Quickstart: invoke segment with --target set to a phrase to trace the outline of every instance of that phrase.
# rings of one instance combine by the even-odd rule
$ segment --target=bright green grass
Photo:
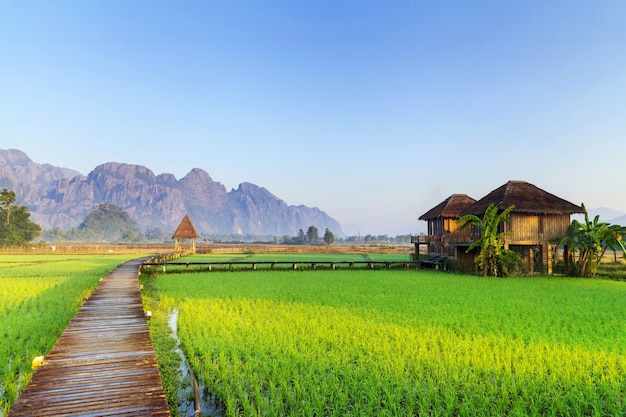
[[[429,272],[378,270],[374,271],[265,271],[256,273],[159,275],[155,284],[159,292],[161,315],[171,308],[179,309],[179,335],[192,362],[211,390],[225,402],[228,415],[456,415],[479,416],[504,415],[626,415],[626,382],[624,376],[626,369],[626,285],[614,281],[552,278],[495,279]]]
[[[246,259],[246,261],[270,261],[305,262],[312,261],[316,262],[349,261],[365,261],[363,255],[357,254],[326,254],[316,253],[312,254],[300,253],[273,253],[271,254],[255,254]]]
[[[4,415],[32,376],[31,361],[35,356],[44,355],[50,350],[71,318],[80,307],[82,298],[88,296],[102,277],[121,263],[133,257],[132,255],[0,255],[0,333],[4,339],[0,346],[0,393],[0,416]]]
[[[232,269],[238,270],[253,269],[293,269],[293,263],[297,264],[296,269],[310,269],[314,263],[321,263],[321,265],[316,264],[315,268],[330,269],[330,262],[365,262],[373,261],[406,262],[410,261],[410,255],[394,254],[353,254],[315,253],[311,254],[301,253],[264,253],[260,254],[205,254],[188,256],[174,260],[167,268],[167,272],[194,271],[206,271],[209,267],[205,265],[184,265],[188,263],[215,262],[260,262],[254,266],[248,265],[233,265]],[[336,264],[334,268],[368,268],[368,264]],[[230,265],[212,265],[210,270],[231,270]],[[286,262],[283,264],[269,264],[272,262]]]
[[[181,257],[170,262],[173,263],[177,263],[200,262],[220,262],[239,261],[243,261],[247,259],[250,255],[246,254],[196,254],[194,255]]]

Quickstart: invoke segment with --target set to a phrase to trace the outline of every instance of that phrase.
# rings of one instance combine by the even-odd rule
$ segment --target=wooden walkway
[[[138,282],[138,271],[143,259],[138,259],[123,264],[108,275],[100,284],[70,323],[9,412],[9,417],[30,416],[170,416],[142,304]]]

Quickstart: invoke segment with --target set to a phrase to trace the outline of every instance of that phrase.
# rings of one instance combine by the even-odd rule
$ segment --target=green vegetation
[[[196,372],[224,403],[227,415],[335,415],[524,416],[557,415],[582,416],[626,415],[626,379],[626,334],[622,320],[626,315],[626,288],[621,282],[546,277],[502,280],[422,271],[382,270],[370,271],[278,271],[159,275],[141,275],[144,281],[155,288],[151,296],[156,317],[167,317],[172,308],[179,311],[179,336]]]
[[[128,213],[117,206],[112,204],[99,204],[92,212],[88,214],[80,225],[64,231],[57,227],[43,232],[41,236],[42,240],[56,242],[62,241],[95,242],[126,242],[135,243],[151,241],[152,242],[162,242],[171,240],[171,233],[167,233],[158,229],[148,229],[145,233],[141,233],[137,224],[133,219],[131,219]]]
[[[330,229],[326,228],[325,231],[323,239],[326,244],[329,245],[333,244],[335,240],[335,237],[333,233]]]
[[[484,276],[503,276],[503,269],[499,267],[499,260],[505,253],[503,247],[503,238],[512,234],[508,232],[499,231],[501,223],[509,223],[508,215],[514,209],[514,205],[500,211],[497,205],[491,204],[486,210],[482,218],[472,215],[468,215],[461,217],[458,221],[461,225],[460,229],[463,229],[470,225],[481,230],[480,236],[471,244],[467,250],[468,252],[478,247],[480,250],[475,262],[482,271]],[[510,251],[506,253],[507,257],[515,256],[514,252]]]
[[[41,228],[30,220],[30,213],[27,207],[16,204],[16,193],[5,188],[0,193],[0,246],[21,246],[25,245],[39,235]]]
[[[601,263],[598,267],[598,272],[596,277],[624,281],[626,281],[626,263],[614,262],[609,263]]]
[[[331,263],[337,263],[333,266],[337,269],[345,268],[356,269],[370,268],[368,262],[402,262],[407,263],[411,261],[409,254],[374,254],[340,253],[265,253],[258,254],[251,253],[244,254],[206,254],[180,258],[169,263],[165,269],[168,273],[193,272],[204,272],[208,270],[209,266],[201,263],[215,262],[224,264],[210,266],[211,271],[221,270],[230,272],[231,268],[230,263],[245,262],[245,265],[233,265],[233,270],[272,269],[293,269],[293,264],[296,263],[296,269],[327,269],[332,268]],[[404,268],[405,265],[396,264],[396,268]],[[378,264],[378,268],[384,267]],[[255,266],[250,265],[257,262]]]
[[[585,211],[584,222],[573,220],[568,231],[568,235],[562,238],[559,245],[569,245],[572,252],[572,258],[569,263],[572,267],[569,273],[575,276],[588,277],[595,276],[598,271],[598,265],[608,247],[613,251],[621,250],[624,256],[626,256],[626,249],[621,239],[623,234],[626,233],[626,228],[619,225],[611,225],[605,222],[600,222],[598,215],[591,221],[583,203],[582,207]]]
[[[99,204],[94,211],[89,214],[79,226],[79,230],[96,241],[117,241],[121,240],[126,241],[132,241],[134,237],[139,236],[139,229],[135,221],[131,219],[129,215],[119,207],[112,204]]]
[[[128,255],[87,256],[83,255],[0,255],[0,333],[4,339],[0,346],[0,361],[3,365],[0,369],[0,415],[4,415],[32,376],[31,361],[35,356],[46,355],[52,347],[70,320],[81,306],[83,297],[88,297],[101,278],[118,265],[132,256]]]

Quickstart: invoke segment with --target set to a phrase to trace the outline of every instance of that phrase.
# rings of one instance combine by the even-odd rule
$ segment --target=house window
[[[538,233],[542,234],[543,232],[544,234],[544,218],[543,216],[539,216],[538,219]]]
[[[431,235],[440,235],[444,234],[444,226],[443,219],[436,219],[431,222],[431,224],[429,221],[429,225],[432,226],[431,233]]]
[[[481,236],[482,232],[482,229],[473,225],[472,226],[472,236],[478,237]]]

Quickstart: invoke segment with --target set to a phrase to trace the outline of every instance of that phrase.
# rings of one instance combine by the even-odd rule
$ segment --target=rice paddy
[[[0,416],[5,416],[11,405],[32,376],[31,362],[34,357],[46,354],[52,347],[72,317],[81,306],[83,297],[88,297],[101,278],[125,260],[129,259],[130,255],[108,255],[104,256],[86,255],[38,255],[34,256],[22,255],[0,255],[0,333],[4,339],[0,346],[0,390]]]
[[[293,416],[297,415],[458,416],[626,416],[626,288],[623,281],[549,277],[497,279],[420,270],[306,269],[205,273],[143,274],[147,307],[153,310],[152,330],[175,310],[178,314],[178,334],[187,357],[206,388],[205,396],[216,397],[223,415]],[[0,347],[0,413],[2,417],[30,378],[32,357],[47,353],[82,302],[107,272],[133,255],[41,256],[0,256],[0,329],[5,341]],[[184,258],[178,261],[286,260],[323,262],[349,260],[404,261],[406,255],[270,254],[217,255]],[[165,349],[156,348],[161,368],[167,363]],[[155,345],[168,337],[165,330],[156,336]],[[173,382],[164,377],[164,385]]]
[[[166,274],[144,278],[156,291],[157,314],[165,316],[175,308],[179,313],[178,334],[191,364],[212,395],[220,398],[227,416],[253,415],[266,416],[298,415],[481,416],[501,415],[512,416],[626,416],[626,323],[626,288],[623,282],[549,277],[498,279],[410,270],[267,271],[251,272]]]

